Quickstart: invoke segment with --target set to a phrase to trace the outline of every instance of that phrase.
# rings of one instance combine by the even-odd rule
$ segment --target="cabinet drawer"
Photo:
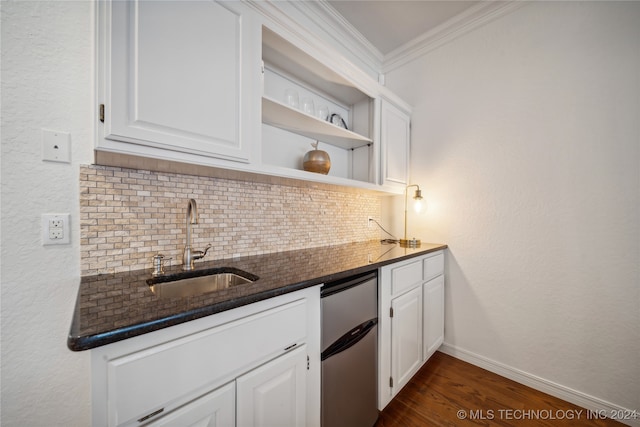
[[[290,345],[304,342],[306,334],[306,300],[302,299],[277,307],[207,330],[109,361],[107,365],[108,387],[108,414],[110,426],[139,424],[136,420],[162,409],[165,413],[202,394],[217,385],[283,352]]]
[[[393,268],[391,272],[391,291],[392,295],[399,294],[411,288],[422,281],[422,263],[418,260],[405,265]]]
[[[443,273],[444,271],[444,254],[441,252],[437,254],[423,260],[424,266],[424,275],[423,280],[429,280]]]

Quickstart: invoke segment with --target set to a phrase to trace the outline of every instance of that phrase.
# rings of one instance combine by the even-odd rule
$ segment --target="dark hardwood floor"
[[[609,419],[597,419],[597,415],[579,407],[437,351],[428,362],[401,391],[391,403],[382,411],[375,427],[476,426],[624,426],[620,423]]]

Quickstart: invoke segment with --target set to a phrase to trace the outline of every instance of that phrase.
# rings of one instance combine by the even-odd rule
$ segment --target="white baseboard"
[[[638,416],[634,419],[617,419],[628,426],[640,427],[640,408],[628,409],[572,389],[512,367],[460,348],[444,343],[439,349],[439,351],[514,381],[574,404],[590,411],[601,411],[608,415],[618,415],[622,417],[632,415]]]

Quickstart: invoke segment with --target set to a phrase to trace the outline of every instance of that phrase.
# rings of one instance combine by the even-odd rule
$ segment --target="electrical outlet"
[[[372,228],[374,224],[373,223],[373,218],[372,216],[368,216],[368,221],[367,219],[368,227],[368,228]]]
[[[49,245],[68,244],[70,241],[69,234],[70,236],[70,230],[69,226],[70,214],[42,214],[42,245]]]
[[[64,230],[61,228],[51,228],[50,226],[49,231],[49,240],[60,240],[64,239]]]

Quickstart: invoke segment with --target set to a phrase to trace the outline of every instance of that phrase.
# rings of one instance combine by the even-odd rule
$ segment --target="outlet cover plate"
[[[66,213],[61,214],[42,214],[42,245],[51,245],[70,244],[70,214]]]
[[[55,162],[70,163],[71,159],[70,152],[70,146],[71,142],[69,133],[42,129],[42,157],[43,161],[50,161]]]

